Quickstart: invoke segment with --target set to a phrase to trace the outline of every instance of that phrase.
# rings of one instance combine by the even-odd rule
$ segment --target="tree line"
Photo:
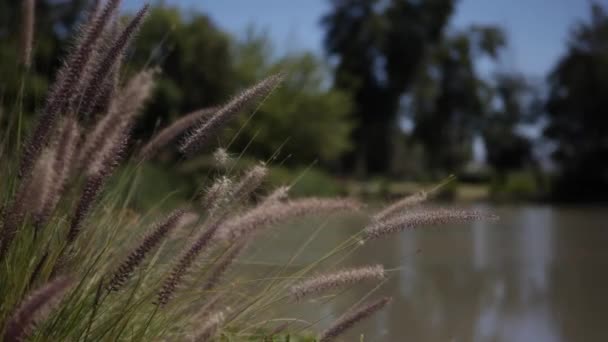
[[[253,28],[242,37],[236,38],[224,32],[204,13],[187,13],[171,7],[158,6],[153,9],[127,59],[127,69],[134,72],[145,66],[158,65],[163,72],[152,102],[147,105],[143,122],[135,131],[140,138],[149,137],[158,126],[196,109],[215,106],[229,99],[230,95],[268,74],[280,70],[288,72],[287,80],[254,112],[245,113],[220,142],[231,150],[266,159],[275,156],[274,162],[296,167],[316,162],[324,169],[338,175],[363,178],[378,176],[393,178],[438,179],[450,173],[463,172],[472,163],[474,141],[482,141],[493,176],[500,179],[510,172],[525,169],[552,174],[552,196],[564,199],[608,199],[608,120],[604,112],[608,99],[603,93],[608,87],[608,12],[596,2],[591,4],[589,19],[573,24],[565,53],[542,82],[501,66],[500,60],[508,47],[508,38],[501,27],[493,26],[450,27],[449,23],[458,3],[453,0],[330,0],[330,10],[320,20],[324,33],[324,55],[307,52],[277,53],[267,35]],[[26,75],[25,88],[21,88],[21,73],[17,66],[19,37],[19,1],[0,0],[0,93],[4,110],[10,101],[22,97],[23,111],[33,113],[39,106],[51,76],[60,64],[61,46],[82,17],[88,1],[38,1],[33,66]],[[493,66],[490,74],[481,74],[478,67],[480,61]],[[174,150],[160,157],[162,162],[180,158]],[[1,116],[2,125],[10,124],[10,112]],[[533,134],[524,134],[524,127],[532,127]],[[550,165],[541,162],[543,156],[549,157]]]

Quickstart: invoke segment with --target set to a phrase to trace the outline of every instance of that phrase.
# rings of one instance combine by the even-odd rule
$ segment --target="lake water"
[[[495,223],[480,223],[410,231],[366,244],[349,258],[348,264],[357,265],[381,263],[388,269],[397,269],[389,273],[391,279],[369,297],[392,296],[394,300],[390,307],[355,328],[345,337],[344,341],[359,341],[360,333],[365,332],[365,341],[539,341],[608,341],[608,208],[560,208],[545,206],[499,207],[477,206],[476,208],[497,213],[502,219]],[[256,260],[274,262],[284,260],[305,240],[312,232],[308,221],[286,229],[276,230],[263,246],[252,251]],[[339,315],[353,302],[370,292],[371,286],[349,290],[334,298],[301,303],[299,315],[310,322],[322,318],[325,323]],[[352,219],[330,220],[328,225],[306,250],[300,262],[313,260],[349,235],[362,222]]]

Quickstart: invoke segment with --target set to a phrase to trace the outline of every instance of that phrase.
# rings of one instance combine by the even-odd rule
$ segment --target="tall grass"
[[[340,293],[340,289],[384,282],[391,275],[380,265],[346,268],[340,264],[364,242],[409,228],[489,218],[483,214],[449,210],[416,211],[410,207],[423,201],[427,195],[402,201],[370,217],[369,225],[310,264],[296,265],[293,259],[280,262],[268,277],[263,278],[231,272],[247,248],[266,238],[264,230],[302,216],[332,215],[361,210],[357,200],[317,198],[289,199],[289,186],[260,195],[268,169],[261,163],[239,176],[226,167],[226,151],[217,152],[218,172],[213,184],[202,193],[203,200],[186,203],[166,214],[154,208],[143,214],[132,210],[133,193],[138,191],[142,160],[152,159],[166,145],[175,142],[187,157],[197,152],[235,115],[252,103],[271,94],[285,75],[272,75],[218,107],[196,111],[163,130],[135,152],[130,144],[131,130],[154,85],[157,72],[144,69],[122,85],[115,83],[126,47],[135,36],[147,12],[147,6],[141,9],[121,31],[113,23],[120,1],[111,0],[93,5],[48,93],[46,102],[37,115],[37,122],[23,146],[3,137],[0,177],[2,211],[0,233],[0,334],[4,341],[193,340],[269,340],[293,334],[313,338],[316,324],[272,316],[274,306],[291,305],[296,316],[301,298]],[[354,306],[317,337],[324,342],[335,339],[354,324],[386,306],[391,300],[382,298],[368,304]],[[34,13],[26,12],[24,42],[22,62],[30,60]]]

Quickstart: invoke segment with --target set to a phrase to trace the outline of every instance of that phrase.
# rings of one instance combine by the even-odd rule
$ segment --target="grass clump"
[[[96,3],[82,26],[37,118],[38,122],[24,145],[3,138],[0,173],[2,209],[0,232],[0,335],[6,341],[197,340],[267,340],[276,336],[305,335],[316,329],[316,323],[274,315],[273,308],[279,304],[304,305],[292,298],[312,297],[341,288],[386,281],[389,273],[380,265],[346,269],[340,263],[365,241],[416,226],[485,218],[483,214],[467,215],[454,211],[427,211],[417,216],[403,214],[407,205],[400,203],[371,218],[370,225],[328,252],[317,261],[304,265],[294,264],[298,253],[281,263],[262,278],[230,273],[246,249],[264,237],[264,230],[297,217],[326,215],[360,210],[361,206],[356,200],[319,198],[289,199],[290,186],[280,187],[264,196],[260,193],[269,170],[265,164],[257,164],[239,175],[232,171],[234,162],[225,150],[216,153],[218,173],[191,203],[175,205],[169,212],[162,212],[169,200],[162,200],[143,214],[133,210],[143,161],[154,159],[155,153],[170,143],[176,143],[187,157],[194,154],[238,112],[272,92],[285,75],[271,75],[217,108],[196,111],[168,127],[138,150],[130,140],[132,127],[151,92],[158,74],[155,70],[142,70],[121,85],[116,83],[125,50],[145,18],[148,7],[144,6],[120,31],[113,23],[120,0],[109,0],[104,4]],[[390,299],[382,298],[367,304],[356,304],[318,336],[321,341],[329,341],[388,304]]]

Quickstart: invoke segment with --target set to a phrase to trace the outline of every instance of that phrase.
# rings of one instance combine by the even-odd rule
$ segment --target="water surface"
[[[358,341],[360,333],[365,332],[365,341],[536,341],[541,342],[564,341],[608,341],[608,211],[604,208],[560,208],[544,206],[501,207],[495,208],[481,206],[477,209],[495,211],[502,219],[496,223],[479,223],[410,231],[366,244],[350,257],[349,264],[381,263],[391,270],[390,280],[369,297],[393,296],[394,301],[389,308],[362,324],[345,337],[346,341]],[[258,261],[282,262],[306,239],[313,231],[304,227],[312,223],[308,221],[287,229],[276,230],[265,245],[253,252]],[[353,302],[369,292],[369,287],[348,290],[336,298],[324,298],[300,304],[298,314],[310,321],[321,319],[320,328],[344,311]],[[355,219],[331,220],[318,238],[313,241],[298,260],[310,262],[346,238],[362,223]]]

